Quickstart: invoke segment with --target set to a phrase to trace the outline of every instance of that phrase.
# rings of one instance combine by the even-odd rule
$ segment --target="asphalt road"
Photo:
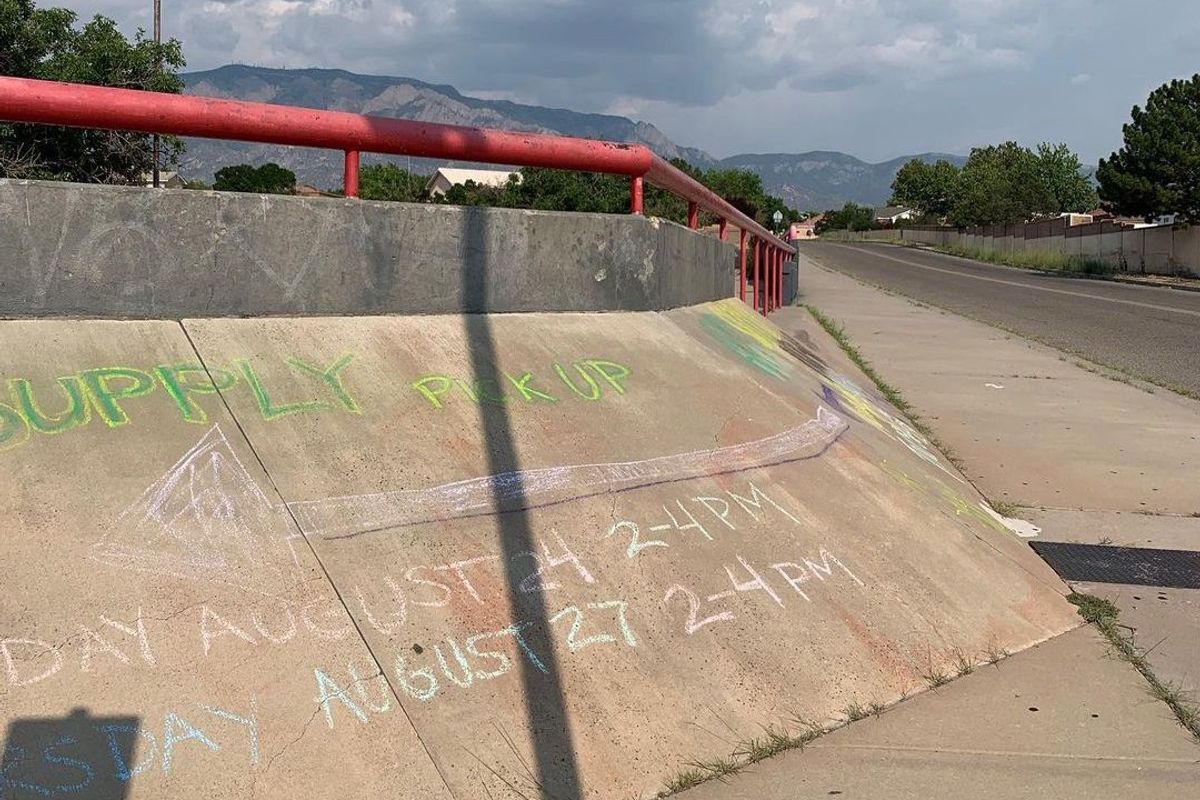
[[[1057,276],[986,264],[922,250],[877,244],[801,243],[800,255],[826,267],[910,297],[1002,327],[1101,364],[1116,367],[1168,387],[1183,388],[1200,396],[1200,293]]]

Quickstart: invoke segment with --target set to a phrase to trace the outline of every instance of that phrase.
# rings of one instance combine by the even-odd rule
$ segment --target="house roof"
[[[875,210],[875,214],[876,218],[893,218],[898,216],[903,213],[911,211],[909,208],[900,206],[887,206]]]
[[[319,189],[311,185],[302,183],[297,183],[293,189],[293,194],[298,196],[315,197],[334,197],[341,196],[336,193],[327,192]]]
[[[430,187],[440,175],[451,185],[458,185],[465,184],[468,180],[480,185],[499,187],[504,186],[511,175],[518,174],[511,171],[505,170],[465,169],[443,167],[436,170],[431,177],[429,183]]]
[[[178,176],[178,171],[160,170],[159,173],[159,179],[161,184],[164,184],[170,180]],[[146,172],[141,175],[144,184],[148,186],[152,185],[153,181],[153,172]]]

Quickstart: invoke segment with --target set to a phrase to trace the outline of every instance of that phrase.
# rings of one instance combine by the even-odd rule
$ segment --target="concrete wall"
[[[661,313],[458,315],[231,319],[1,321],[0,544],[5,595],[0,610],[0,798],[47,800],[376,799],[398,800],[645,799],[693,762],[726,758],[765,731],[841,724],[848,705],[890,704],[991,651],[1018,651],[1080,624],[1061,581],[934,449],[884,401],[815,320],[800,318],[793,338],[734,299]]]
[[[0,285],[0,314],[11,316],[58,314],[138,318],[274,315],[550,311],[660,310],[728,297],[736,263],[736,247],[674,224],[640,217],[309,198],[0,180]]]
[[[901,241],[943,247],[953,247],[974,250],[992,250],[1004,253],[1022,252],[1061,253],[1067,256],[1107,264],[1120,271],[1170,275],[1200,275],[1200,228],[1165,226],[1130,229],[1106,222],[1068,227],[1057,220],[1013,226],[984,226],[968,229],[937,227],[909,228],[859,233],[826,234],[826,238],[859,241]]]

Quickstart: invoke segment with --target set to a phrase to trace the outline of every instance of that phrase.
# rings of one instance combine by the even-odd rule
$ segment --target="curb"
[[[1133,285],[1148,286],[1158,288],[1167,288],[1181,291],[1200,292],[1200,280],[1194,285],[1163,283],[1138,279],[1139,278],[1120,276],[1096,276],[1092,279],[1103,280]]]
[[[1014,267],[1004,264],[997,264],[961,256],[956,256],[980,263],[1001,266],[1052,276],[1111,282],[1200,293],[1200,279],[1196,280],[1194,285],[1166,283],[1142,279],[1128,275],[1104,275],[1081,273],[1066,273],[1058,271],[1023,267]],[[881,240],[864,240],[860,243],[889,245],[904,248],[911,248],[944,255],[952,255],[943,252],[934,246],[929,246],[922,243],[906,243]]]

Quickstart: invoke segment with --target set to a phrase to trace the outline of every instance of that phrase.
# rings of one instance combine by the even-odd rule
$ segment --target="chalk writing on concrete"
[[[833,408],[861,421],[901,443],[920,458],[958,480],[962,480],[944,461],[924,436],[907,422],[892,412],[886,402],[873,396],[846,377],[834,371],[810,349],[749,310],[744,304],[736,301],[719,301],[708,305],[699,320],[700,327],[712,340],[756,370],[776,380],[789,381],[793,373],[790,356],[811,369],[820,383],[824,401]]]
[[[324,367],[294,356],[283,359],[295,384],[299,384],[298,395],[283,400],[248,359],[236,359],[230,369],[211,367],[195,362],[164,364],[145,369],[120,365],[89,369],[54,380],[55,389],[35,388],[28,378],[12,378],[6,381],[9,404],[0,404],[0,451],[28,442],[31,432],[49,435],[59,434],[87,426],[96,418],[112,429],[130,425],[136,400],[155,392],[160,386],[185,422],[207,424],[210,418],[197,398],[234,389],[241,382],[250,392],[263,419],[272,420],[294,414],[335,411],[357,414],[362,410],[345,382],[345,374],[355,357],[347,353]]]
[[[440,641],[420,647],[420,653],[395,651],[391,658],[391,678],[402,693],[423,704],[452,689],[464,689],[508,675],[522,658],[537,672],[546,673],[545,654],[536,652],[525,633],[534,623],[529,620],[517,620],[501,628],[474,633],[459,638],[446,634]],[[565,644],[568,653],[577,654],[591,647],[603,645],[636,648],[639,640],[628,619],[628,604],[621,599],[567,605],[549,616],[549,625],[553,635]],[[312,671],[317,690],[314,700],[320,707],[330,728],[335,727],[335,702],[360,722],[367,722],[370,716],[362,701],[356,703],[344,686],[350,685],[333,670],[318,668]],[[346,667],[352,682],[359,683],[353,664]],[[378,714],[388,709],[381,705]]]
[[[229,584],[254,592],[265,591],[263,587],[297,579],[299,562],[294,551],[294,529],[278,504],[273,504],[244,466],[219,427],[214,425],[205,435],[118,517],[115,525],[93,548],[93,558],[109,565],[189,579]]]
[[[120,567],[164,569],[167,576],[217,580],[261,595],[251,605],[222,603],[219,595],[190,609],[194,635],[174,645],[206,659],[244,658],[254,649],[302,642],[313,644],[346,641],[356,634],[347,610],[358,619],[360,628],[391,638],[402,634],[411,625],[422,627],[442,621],[445,610],[476,606],[489,615],[505,615],[513,594],[546,594],[554,603],[565,603],[554,623],[574,622],[566,646],[574,653],[598,642],[587,626],[580,630],[574,613],[591,614],[602,607],[589,607],[585,591],[606,589],[597,577],[597,568],[624,565],[631,558],[654,560],[650,574],[659,575],[685,549],[719,546],[722,540],[750,541],[788,525],[800,533],[820,529],[805,507],[793,499],[786,501],[750,480],[717,493],[665,497],[635,521],[627,518],[614,523],[593,521],[566,537],[553,528],[536,536],[529,549],[504,558],[485,545],[438,562],[403,561],[343,588],[341,600],[329,591],[286,597],[268,594],[272,576],[290,581],[279,587],[302,585],[293,553],[277,543],[239,540],[245,532],[235,527],[236,553],[205,550],[222,535],[216,525],[230,524],[227,514],[250,480],[216,434],[195,447],[194,474],[216,470],[192,486],[193,474],[175,488],[179,495],[165,501],[158,486],[148,493],[155,500],[134,506],[139,518],[167,517],[178,540],[196,536],[201,540],[168,553],[173,560],[162,560],[162,553],[107,542],[101,557]],[[183,618],[178,611],[144,614],[141,608],[99,613],[97,619],[72,626],[76,632],[63,642],[0,632],[0,680],[12,688],[33,686],[63,672],[72,659],[80,673],[119,671],[131,674],[156,668],[162,656],[152,620]],[[785,592],[780,579],[795,589],[811,569],[802,558],[757,567],[745,559],[729,566],[728,579],[750,584],[738,574],[755,572],[779,596]],[[659,545],[630,549],[633,530],[655,530]],[[700,592],[690,581],[670,593],[677,604],[691,592],[711,604],[713,592]],[[454,646],[466,647],[465,639],[442,647],[447,665],[457,663]],[[637,638],[625,624],[620,635],[632,647]],[[264,571],[245,558],[275,562]],[[214,474],[223,493],[211,495]],[[663,589],[680,582],[664,577]],[[215,465],[203,456],[221,454]],[[250,495],[261,510],[266,500]],[[221,510],[209,519],[205,507]]]
[[[777,434],[740,444],[655,457],[636,461],[560,466],[511,472],[453,482],[423,489],[402,490],[288,503],[305,534],[340,539],[414,524],[552,504],[603,493],[617,492],[694,478],[733,473],[810,458],[820,454],[847,429],[845,421],[836,414],[820,407],[816,418]]]
[[[707,595],[705,591],[698,593],[687,586],[676,584],[667,589],[662,600],[663,606],[671,606],[673,598],[678,595],[685,599],[687,612],[683,624],[684,634],[692,635],[709,625],[736,620],[737,614],[728,601],[743,593],[761,591],[776,607],[785,608],[788,602],[761,571],[741,556],[735,556],[736,565],[728,564],[722,565],[730,587]],[[800,586],[814,578],[821,582],[834,578],[834,565],[860,587],[866,585],[843,562],[825,548],[821,548],[816,560],[805,557],[794,561],[783,561],[771,564],[769,569],[775,571],[777,577],[804,601],[811,603],[810,597]]]
[[[111,787],[113,783],[127,783],[145,773],[170,773],[177,759],[201,758],[206,754],[217,754],[227,761],[236,759],[251,767],[260,762],[260,734],[257,699],[252,695],[245,708],[235,711],[201,703],[186,709],[177,707],[158,715],[141,717],[148,722],[140,725],[103,719],[83,724],[69,736],[60,736],[41,742],[14,740],[6,741],[2,757],[4,769],[0,774],[0,797],[107,797],[109,793],[95,794],[97,786]]]
[[[634,558],[649,548],[670,548],[673,542],[661,539],[642,539],[642,529],[661,536],[667,532],[685,534],[695,530],[704,541],[713,541],[726,530],[736,532],[739,524],[748,524],[744,517],[756,523],[774,513],[803,528],[803,523],[791,512],[760,489],[753,481],[749,481],[748,497],[730,490],[723,493],[727,496],[700,496],[676,499],[660,506],[662,514],[668,521],[650,525],[629,520],[619,520],[610,527],[604,537],[615,537],[628,543],[625,552],[626,558]],[[676,537],[671,537],[677,545],[685,540]]]
[[[185,423],[210,424],[202,398],[245,388],[263,420],[272,421],[296,415],[320,413],[362,414],[364,410],[353,390],[351,376],[356,356],[349,352],[325,364],[289,355],[281,359],[288,369],[267,379],[263,364],[239,357],[223,368],[189,360],[142,369],[126,365],[91,368],[36,386],[27,378],[8,378],[6,402],[0,404],[0,452],[27,443],[33,434],[54,435],[86,427],[96,419],[112,429],[131,425],[144,397],[154,394],[164,394]],[[608,359],[587,358],[552,364],[539,375],[525,370],[469,379],[439,374],[427,375],[409,383],[414,392],[413,400],[435,410],[457,401],[480,405],[529,404],[556,404],[565,399],[594,402],[627,394],[632,368]]]
[[[506,473],[418,489],[290,503],[287,509],[271,500],[246,469],[217,424],[119,516],[115,524],[94,546],[93,557],[104,564],[164,575],[231,585],[253,592],[296,581],[300,564],[294,548],[301,535],[292,524],[293,515],[305,535],[339,538],[370,531],[507,510],[506,501],[521,500],[533,506],[686,479],[730,473],[817,456],[846,429],[840,416],[820,408],[816,418],[783,432],[746,443],[627,462],[562,466]],[[680,501],[676,511],[662,507],[670,523],[649,527],[649,531],[695,529],[711,540],[709,531]],[[697,501],[727,525],[731,499],[742,506],[762,503],[754,493],[751,498],[711,498]],[[666,546],[661,537],[640,542],[635,522],[622,531],[632,534],[627,553],[633,556],[646,547]],[[542,556],[528,553],[535,565]]]
[[[540,379],[531,372],[503,373],[495,377],[458,378],[441,374],[426,375],[411,383],[411,387],[434,409],[441,409],[451,402],[464,399],[477,405],[504,405],[512,402],[556,404],[565,397],[599,402],[607,391],[623,396],[627,390],[625,384],[631,373],[628,366],[611,361],[598,359],[582,359],[571,363],[565,368],[557,361],[550,366],[553,376]]]
[[[1024,520],[1002,516],[984,500],[967,498],[962,492],[943,483],[935,478],[912,477],[901,468],[893,465],[885,460],[880,465],[880,469],[902,485],[921,492],[932,499],[937,500],[948,506],[955,516],[961,518],[964,523],[980,522],[992,529],[1001,532],[1012,533],[1022,538],[1034,538],[1041,532],[1040,528]]]

